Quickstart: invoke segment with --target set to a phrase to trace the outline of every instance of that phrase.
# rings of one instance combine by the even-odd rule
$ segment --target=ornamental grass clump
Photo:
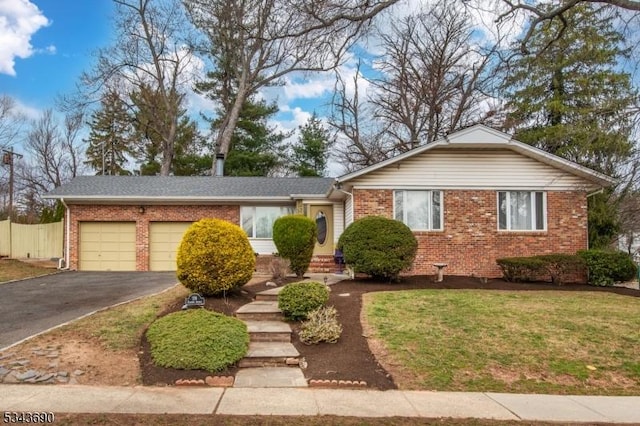
[[[246,324],[238,319],[204,309],[193,309],[184,311],[175,312],[160,318],[150,325],[146,335],[151,347],[151,356],[156,365],[169,368],[186,369],[200,369],[213,372],[222,370],[243,358],[248,351],[249,337]]]
[[[322,306],[328,301],[329,295],[329,290],[327,286],[322,283],[313,281],[300,282],[288,284],[283,288],[278,295],[278,307],[288,319],[294,320],[298,320],[306,318],[308,313]]]
[[[342,327],[337,318],[337,310],[332,306],[324,306],[310,312],[307,317],[307,320],[302,323],[299,337],[302,342],[308,345],[321,343],[322,342],[333,343],[337,342],[342,332]]]
[[[255,254],[244,231],[238,225],[219,219],[202,219],[189,227],[185,233],[177,252],[177,277],[184,286],[192,291],[205,295],[216,295],[244,285],[250,280],[255,269]]]

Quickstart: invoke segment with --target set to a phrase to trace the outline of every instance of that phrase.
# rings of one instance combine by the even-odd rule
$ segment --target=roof
[[[294,198],[311,197],[324,197],[330,189],[334,180],[333,178],[298,177],[294,178],[264,177],[194,177],[172,176],[79,176],[47,193],[43,198],[56,199],[64,199],[70,201],[116,201],[121,202],[132,201],[202,201],[245,201],[249,200],[288,201]]]
[[[510,149],[521,154],[583,178],[601,187],[607,187],[616,183],[616,179],[534,147],[530,145],[514,140],[511,135],[479,124],[448,135],[441,139],[406,152],[389,159],[336,178],[336,182],[346,182],[381,168],[391,165],[408,158],[436,148],[503,148]]]

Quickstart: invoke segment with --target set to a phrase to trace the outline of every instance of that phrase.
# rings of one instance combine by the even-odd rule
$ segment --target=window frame
[[[278,218],[286,215],[295,214],[295,206],[266,205],[244,205],[240,207],[240,226],[246,234],[246,230],[244,228],[244,215],[243,210],[248,209],[252,209],[252,235],[247,234],[247,237],[252,240],[273,240],[273,236],[269,237],[257,237],[256,230],[256,225],[257,221],[256,221],[258,209],[265,208],[279,208],[282,214]],[[287,213],[283,213],[283,209],[287,209],[290,211]]]
[[[420,228],[412,229],[407,223],[407,209],[402,209],[403,216],[401,222],[410,227],[412,232],[444,232],[444,191],[437,189],[393,189],[393,220],[399,220],[396,216],[397,210],[396,199],[396,195],[399,191],[403,193],[403,203],[406,198],[406,194],[412,192],[425,192],[429,193],[428,213],[427,214],[429,228]],[[433,193],[439,193],[439,203],[440,207],[439,216],[440,228],[433,228]]]
[[[497,230],[501,232],[523,232],[527,233],[536,232],[546,232],[548,229],[548,215],[547,192],[538,190],[526,191],[528,190],[500,190],[496,192]],[[511,220],[511,193],[529,193],[531,198],[531,217],[532,229],[512,229]],[[506,214],[505,228],[501,228],[500,217],[501,213],[500,204],[500,194],[502,193],[506,194],[506,209],[505,216]],[[542,194],[542,220],[543,228],[540,229],[536,227],[538,220],[537,214],[538,210],[537,199],[536,194]]]

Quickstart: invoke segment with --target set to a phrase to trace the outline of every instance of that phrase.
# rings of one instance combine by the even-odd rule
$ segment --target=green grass
[[[457,391],[485,391],[530,393],[623,395],[640,393],[640,298],[597,292],[511,292],[460,290],[417,290],[368,294],[364,296],[366,322],[372,329],[373,336],[383,342],[392,360],[402,366],[395,379],[400,388]]]
[[[99,338],[106,348],[114,351],[126,349],[137,349],[144,329],[165,309],[168,304],[182,297],[186,297],[188,291],[180,284],[166,291],[152,296],[146,297],[102,311],[83,319],[74,322],[62,328],[60,332],[77,331]]]
[[[37,264],[24,262],[12,259],[0,259],[0,284],[4,282],[29,278],[50,274],[56,272],[55,268],[47,267],[42,267]]]
[[[222,370],[241,359],[247,352],[249,343],[249,336],[246,324],[238,319],[203,309],[194,309],[185,311],[175,312],[158,319],[150,326],[147,332],[147,338],[151,346],[151,354],[154,361],[159,366],[183,369],[201,369],[213,372]]]

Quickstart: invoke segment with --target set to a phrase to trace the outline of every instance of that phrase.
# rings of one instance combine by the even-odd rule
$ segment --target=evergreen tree
[[[315,112],[302,127],[300,125],[300,135],[298,140],[292,149],[293,153],[291,170],[299,176],[323,176],[326,172],[328,152],[331,144],[329,132],[323,125]]]
[[[131,94],[131,100],[136,108],[134,124],[135,137],[139,144],[136,153],[141,160],[140,175],[161,175],[162,161],[167,158],[171,158],[170,173],[177,175],[202,175],[205,171],[197,164],[206,162],[206,169],[210,169],[211,157],[203,154],[204,144],[195,122],[186,116],[186,109],[179,110],[177,124],[172,139],[174,143],[169,146],[160,132],[165,130],[165,126],[158,124],[158,120],[170,120],[173,113],[166,113],[162,111],[163,105],[159,96],[147,86],[143,86],[140,91]],[[172,153],[166,154],[162,151],[170,148]],[[158,98],[156,102],[151,101],[154,97]]]
[[[618,63],[628,54],[622,47],[622,36],[613,27],[613,16],[590,4],[583,4],[573,8],[565,14],[566,25],[561,38],[556,39],[561,23],[558,19],[548,22],[530,38],[528,45],[538,54],[524,56],[514,63],[504,83],[509,110],[506,127],[515,130],[516,139],[577,163],[614,177],[622,177],[626,165],[635,154],[632,133],[634,108],[639,98],[628,74],[619,70]],[[615,189],[608,189],[602,194],[589,198],[589,230],[590,248],[607,247],[618,232]]]
[[[231,148],[225,161],[224,174],[228,176],[271,176],[281,173],[284,167],[286,158],[286,147],[283,141],[288,135],[278,131],[268,125],[267,120],[277,112],[276,104],[269,105],[262,101],[249,100],[245,102],[241,110],[237,126],[232,136]],[[215,130],[220,123],[218,119],[213,123]]]
[[[513,65],[506,80],[506,96],[509,101],[508,127],[515,129],[517,139],[554,154],[607,174],[616,175],[619,165],[631,155],[633,146],[630,140],[632,125],[632,107],[639,97],[632,85],[630,75],[617,69],[618,61],[624,58],[627,52],[621,49],[622,36],[613,27],[613,17],[591,5],[576,6],[566,14],[566,25],[562,38],[555,40],[561,23],[558,19],[550,22],[534,34],[529,44],[538,54],[524,56]]]
[[[99,174],[112,175],[128,175],[132,173],[125,168],[129,158],[134,155],[133,142],[133,132],[132,119],[128,112],[125,104],[116,91],[109,90],[101,100],[101,108],[93,113],[91,117],[89,137],[87,141],[89,145],[86,152],[88,164]]]

